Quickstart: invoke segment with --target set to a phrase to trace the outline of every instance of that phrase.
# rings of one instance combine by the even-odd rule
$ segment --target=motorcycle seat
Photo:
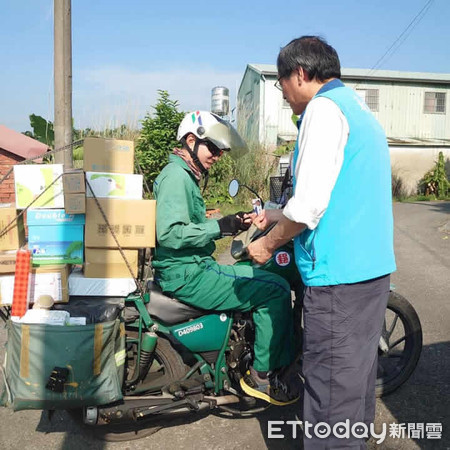
[[[151,316],[156,318],[168,325],[173,325],[187,321],[208,314],[208,311],[198,309],[189,305],[183,303],[174,298],[165,295],[162,291],[160,287],[151,281],[148,285],[150,296],[150,300],[146,306],[147,310]]]

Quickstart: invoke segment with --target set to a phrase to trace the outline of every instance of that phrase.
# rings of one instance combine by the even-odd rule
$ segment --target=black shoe
[[[286,383],[284,383],[275,375],[263,380],[257,380],[251,373],[249,369],[240,381],[240,385],[242,389],[247,395],[261,399],[278,406],[285,406],[296,402],[299,398],[299,396],[295,396],[289,393]]]
[[[275,372],[279,380],[284,384],[288,386],[289,391],[292,395],[303,396],[304,386],[304,379],[302,375],[302,358],[298,358],[288,366],[283,367]]]

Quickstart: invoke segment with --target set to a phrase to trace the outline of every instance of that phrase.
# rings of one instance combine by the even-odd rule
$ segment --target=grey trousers
[[[314,425],[323,422],[331,427],[338,422],[350,421],[350,427],[358,421],[369,425],[375,418],[375,384],[377,368],[377,350],[389,294],[390,275],[355,284],[315,287],[306,287],[303,306],[304,322],[303,365],[303,375],[305,379],[303,413],[303,422]],[[311,439],[304,435],[304,450],[339,449],[366,449],[365,439],[352,437],[352,432],[349,439],[335,437],[332,432],[325,438],[318,438],[310,427],[309,432]]]

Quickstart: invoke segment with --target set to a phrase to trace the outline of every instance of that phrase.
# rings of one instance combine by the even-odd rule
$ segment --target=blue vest
[[[331,196],[328,207],[315,230],[307,229],[294,239],[296,262],[305,286],[321,286],[354,283],[368,280],[391,273],[396,269],[393,247],[393,226],[390,159],[386,137],[383,129],[365,104],[353,90],[344,86],[340,80],[333,80],[321,88],[316,95],[328,98],[338,106],[348,121],[349,135],[344,151],[343,163]],[[294,158],[294,168],[298,153],[297,146]]]

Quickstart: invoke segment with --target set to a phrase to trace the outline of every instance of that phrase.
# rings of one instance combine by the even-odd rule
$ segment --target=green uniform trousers
[[[216,311],[232,311],[253,312],[253,320],[255,325],[254,368],[259,371],[266,371],[276,369],[290,364],[293,358],[292,346],[293,330],[291,295],[290,287],[287,281],[278,275],[246,265],[219,265],[213,258],[203,259],[198,258],[197,263],[182,265],[183,275],[185,283],[181,287],[170,293],[180,301],[201,309]]]

